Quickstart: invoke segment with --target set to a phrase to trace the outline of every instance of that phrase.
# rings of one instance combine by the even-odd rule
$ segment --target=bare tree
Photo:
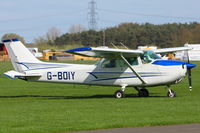
[[[84,28],[86,27],[80,24],[75,24],[77,25],[72,25],[69,29],[69,33],[80,33],[87,30],[88,29]]]
[[[46,34],[46,38],[49,43],[52,44],[53,44],[57,37],[59,37],[61,35],[61,31],[55,27],[51,27],[53,28],[50,28]]]
[[[39,37],[34,39],[34,43],[37,45],[41,45],[46,44],[48,43],[46,39],[44,38],[46,37],[40,36]]]

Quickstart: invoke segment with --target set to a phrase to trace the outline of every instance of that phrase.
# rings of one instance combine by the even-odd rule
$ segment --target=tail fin
[[[40,63],[42,62],[38,60],[18,39],[10,39],[6,40],[3,40],[3,42],[5,45],[11,59],[11,61],[15,70],[15,71],[22,72],[23,72],[28,69],[26,68],[29,67],[24,64],[29,63]]]

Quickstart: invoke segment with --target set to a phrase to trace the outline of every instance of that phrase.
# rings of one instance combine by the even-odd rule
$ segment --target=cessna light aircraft
[[[54,82],[65,83],[79,84],[96,85],[102,85],[119,86],[122,88],[114,93],[116,98],[121,98],[125,96],[125,91],[126,87],[134,87],[138,92],[138,96],[145,97],[149,96],[149,93],[146,87],[159,86],[167,86],[168,90],[167,96],[172,97],[176,96],[175,92],[170,88],[170,86],[179,82],[185,77],[188,71],[190,88],[191,90],[191,68],[195,67],[196,65],[180,61],[168,60],[163,60],[156,54],[160,54],[169,52],[180,51],[186,51],[191,49],[187,47],[170,48],[164,49],[159,49],[151,51],[136,50],[122,49],[117,49],[101,47],[85,47],[68,50],[64,52],[86,56],[93,57],[97,57],[102,58],[97,64],[93,65],[68,64],[60,63],[51,63],[43,62],[34,57],[34,55],[17,39],[9,39],[3,41],[8,51],[9,55],[11,59],[14,70],[3,73],[12,79],[17,78],[28,81]]]

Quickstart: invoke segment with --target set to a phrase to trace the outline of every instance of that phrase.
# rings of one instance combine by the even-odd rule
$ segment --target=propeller
[[[186,53],[187,55],[187,64],[188,62],[187,67],[188,80],[189,86],[189,90],[192,91],[192,78],[191,71],[192,67],[189,67],[190,63],[189,54],[188,50]]]

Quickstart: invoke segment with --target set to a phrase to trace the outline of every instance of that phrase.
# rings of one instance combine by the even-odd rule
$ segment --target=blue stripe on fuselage
[[[92,81],[100,81],[111,80],[124,79],[133,78],[137,78],[137,76],[129,76],[125,77],[114,77],[106,78],[102,78],[94,80]],[[140,77],[153,77],[164,76],[162,75],[144,75],[142,76]]]

